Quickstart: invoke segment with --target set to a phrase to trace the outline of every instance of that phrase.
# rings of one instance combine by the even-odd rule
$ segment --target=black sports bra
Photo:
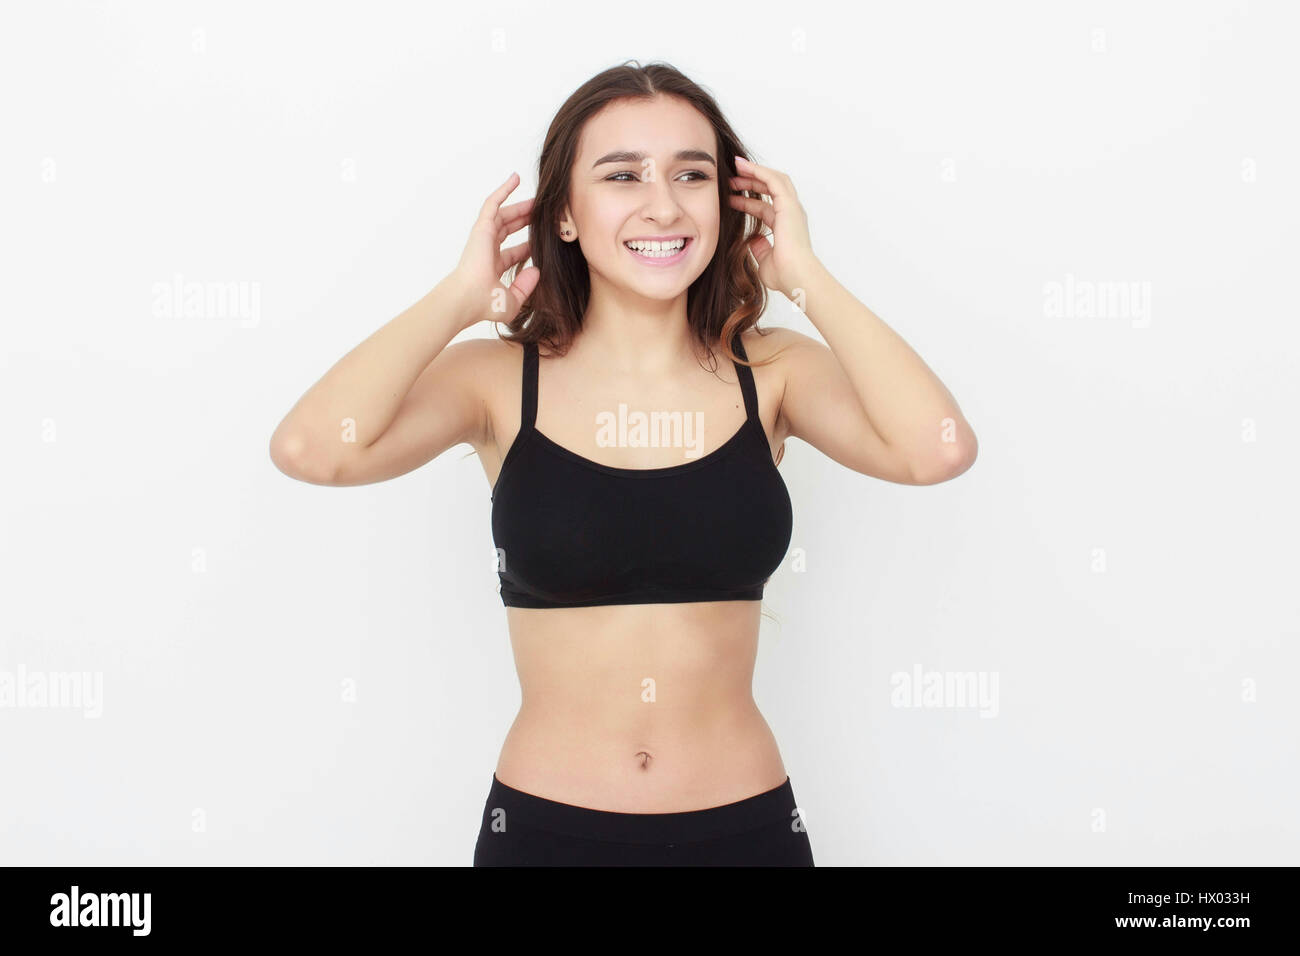
[[[792,531],[792,507],[786,486],[772,459],[769,443],[760,419],[752,369],[734,362],[746,406],[747,420],[721,447],[697,459],[672,466],[644,469],[620,468],[594,462],[552,441],[536,429],[539,354],[536,344],[525,344],[523,360],[521,426],[504,459],[492,493],[491,522],[503,605],[538,608],[762,599],[765,583],[786,555]],[[738,335],[732,349],[747,360]]]

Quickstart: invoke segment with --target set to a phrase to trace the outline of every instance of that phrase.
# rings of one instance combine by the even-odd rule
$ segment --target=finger
[[[754,257],[756,264],[761,267],[767,257],[771,254],[773,246],[768,241],[766,235],[758,235],[747,241],[746,245],[749,251]]]
[[[517,186],[519,182],[518,173],[512,172],[507,180],[487,197],[480,210],[480,218],[493,216],[507,197]]]
[[[760,220],[769,227],[774,229],[776,211],[774,205],[762,200],[739,196],[730,196],[730,201],[733,207]]]
[[[541,276],[541,272],[538,268],[530,266],[521,271],[512,284],[509,290],[516,304],[516,315],[537,286]]]
[[[775,211],[772,203],[760,198],[738,195],[733,195],[728,197],[733,206],[748,212],[753,215],[759,216],[763,207],[768,211]]]
[[[496,241],[498,245],[506,239],[511,234],[530,224],[530,213],[525,213],[507,221],[502,222],[497,230],[496,237]]]
[[[501,207],[498,214],[508,220],[516,218],[521,215],[527,215],[530,211],[535,201],[536,197],[530,197],[530,198],[508,205]]]
[[[743,177],[762,182],[768,182],[775,179],[776,171],[768,167],[760,165],[743,157],[737,156],[736,161],[737,177]]]
[[[730,184],[733,189],[744,191],[762,192],[766,192],[765,184],[755,178],[738,176],[739,177],[731,177]]]
[[[793,184],[785,174],[771,168],[754,163],[737,155],[736,162],[739,174],[762,180],[766,187],[763,191],[772,196],[779,211],[791,200],[795,199]]]
[[[516,264],[526,260],[530,254],[530,243],[526,240],[501,251],[498,256],[497,265],[497,274],[501,275]]]

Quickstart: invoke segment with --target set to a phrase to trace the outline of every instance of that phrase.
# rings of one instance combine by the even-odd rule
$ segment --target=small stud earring
[[[566,236],[570,234],[570,231],[566,229],[562,231],[562,235]]]

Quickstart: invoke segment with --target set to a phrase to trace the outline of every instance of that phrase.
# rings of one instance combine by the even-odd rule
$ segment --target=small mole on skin
[[[638,757],[642,758],[642,763],[641,765],[643,769],[647,767],[651,757],[649,753],[642,751],[637,754]]]

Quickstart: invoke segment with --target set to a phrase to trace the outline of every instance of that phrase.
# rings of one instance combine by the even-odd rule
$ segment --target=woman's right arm
[[[483,367],[491,341],[473,340],[447,345],[457,334],[481,320],[509,321],[532,291],[540,275],[534,267],[522,270],[508,290],[500,281],[501,274],[528,257],[528,241],[505,250],[499,248],[506,237],[527,224],[533,199],[502,208],[501,203],[518,182],[514,174],[485,201],[457,268],[418,301],[349,352],[303,395],[271,435],[270,455],[277,468],[290,477],[318,485],[360,485],[387,479],[412,471],[456,444],[469,443],[481,448],[489,433]]]
[[[363,484],[394,477],[422,465],[453,445],[463,442],[480,443],[484,435],[484,405],[474,389],[474,376],[465,374],[473,341],[447,345],[467,323],[470,312],[467,292],[452,275],[342,358],[302,396],[271,436],[270,453],[273,463],[287,476],[321,486]]]

